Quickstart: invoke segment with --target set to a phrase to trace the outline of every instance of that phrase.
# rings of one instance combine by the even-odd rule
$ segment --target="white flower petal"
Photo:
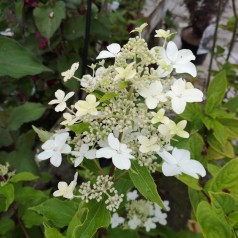
[[[58,112],[64,111],[67,106],[65,102],[63,102],[59,103],[55,108],[55,111]]]
[[[114,151],[111,147],[106,147],[102,148],[98,150],[97,149],[96,156],[98,158],[108,158],[106,159],[112,158],[112,157],[115,153],[115,149]]]
[[[186,101],[180,98],[174,97],[176,98],[174,98],[171,100],[172,106],[173,111],[178,114],[184,113],[183,112],[185,109],[186,105]]]
[[[185,90],[182,94],[182,98],[187,102],[199,102],[203,101],[203,92],[198,89],[194,88],[193,89],[189,89]]]
[[[175,61],[178,55],[178,49],[175,43],[171,41],[169,42],[168,42],[166,50],[167,57],[170,59],[168,60]]]
[[[59,89],[55,92],[55,96],[58,100],[62,101],[65,96],[65,92]]]
[[[68,185],[66,182],[61,181],[61,182],[58,183],[58,188],[59,190],[63,190],[67,189]]]
[[[157,152],[158,155],[165,161],[170,164],[174,164],[175,165],[177,164],[177,160],[168,152],[164,150],[162,152],[158,151]]]
[[[55,137],[55,142],[56,140],[57,145],[62,146],[64,145],[67,140],[69,136],[69,133],[68,132],[64,132],[64,133],[57,134]]]
[[[176,164],[173,164],[165,162],[162,165],[162,171],[165,176],[174,176],[180,174],[181,174],[181,172],[179,168]]]
[[[198,76],[197,75],[197,71],[196,68],[194,64],[190,62],[186,62],[188,63],[174,65],[174,67],[176,71],[176,73],[187,73],[193,76],[194,77]]]
[[[118,54],[119,53],[121,49],[120,45],[116,43],[113,43],[108,46],[107,47],[107,48],[110,52],[114,54]]]
[[[66,101],[70,98],[75,94],[74,92],[70,92],[65,96],[64,101]]]
[[[91,159],[95,159],[96,155],[96,150],[94,149],[92,150],[90,150],[86,152],[84,156],[86,157],[84,158]]]
[[[38,153],[37,159],[40,160],[46,160],[50,158],[54,153],[52,150],[46,150],[44,151],[39,154]]]
[[[96,58],[97,59],[112,58],[116,57],[115,56],[114,54],[108,51],[104,50],[103,51],[102,50]]]
[[[149,109],[155,109],[157,107],[158,103],[158,99],[154,97],[150,97],[152,96],[148,97],[147,97],[145,101],[146,104]]]
[[[185,162],[190,160],[190,152],[187,150],[182,149],[174,148],[172,152],[172,156],[175,158],[176,158],[177,161],[180,161]]]
[[[56,104],[60,103],[58,99],[53,99],[55,100],[52,100],[48,103],[49,105]]]
[[[195,60],[196,57],[193,54],[191,50],[186,49],[182,49],[178,51],[178,58],[176,60],[176,64],[184,64],[188,62],[188,61]]]
[[[74,167],[78,167],[82,162],[84,158],[83,155],[81,155],[75,159],[74,163]]]
[[[112,157],[112,161],[116,168],[123,170],[127,170],[131,167],[131,163],[130,159],[123,157],[120,155],[116,154]]]
[[[200,177],[197,175],[201,175],[199,176],[204,177],[206,174],[206,172],[204,168],[201,163],[195,160],[191,160],[186,163],[181,164],[181,170],[182,172],[191,176],[197,179]]]
[[[108,143],[111,148],[115,150],[119,150],[120,144],[120,143],[118,139],[114,137],[113,133],[110,133],[108,137]]]
[[[59,167],[61,164],[62,160],[62,156],[60,152],[55,152],[50,159],[50,163],[56,167]]]

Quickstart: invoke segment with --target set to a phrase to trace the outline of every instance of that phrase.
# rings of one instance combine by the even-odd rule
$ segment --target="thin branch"
[[[204,80],[204,85],[203,89],[205,89],[202,91],[206,91],[210,82],[212,66],[214,55],[215,45],[216,47],[217,36],[219,24],[221,14],[222,4],[222,0],[219,0],[218,12],[217,14],[215,30],[213,38],[213,44],[211,52],[211,56],[208,70],[208,75],[206,85]]]
[[[234,44],[237,31],[238,23],[238,18],[236,10],[235,0],[232,0],[232,6],[235,19],[235,23],[234,26],[231,40],[228,53],[226,60],[226,62],[228,62],[233,48]]]
[[[17,213],[17,218],[20,226],[24,234],[24,237],[26,238],[30,238],[24,225],[21,219]]]

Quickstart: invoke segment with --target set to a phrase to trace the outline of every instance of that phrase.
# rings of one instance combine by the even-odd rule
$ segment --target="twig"
[[[213,44],[211,52],[211,56],[209,65],[208,72],[207,83],[205,79],[204,81],[203,90],[205,92],[207,89],[210,82],[212,66],[214,56],[214,52],[216,44],[217,38],[218,28],[221,14],[222,4],[222,0],[219,0],[219,5],[217,14],[215,30],[213,38]]]
[[[237,30],[238,24],[238,18],[236,10],[235,0],[232,0],[232,6],[235,19],[235,23],[234,25],[233,32],[229,48],[228,54],[226,60],[226,62],[228,62],[231,54],[231,52],[233,48],[235,40]]]
[[[23,224],[21,219],[17,214],[17,218],[20,226],[24,234],[25,238],[30,238],[26,230],[26,229]]]

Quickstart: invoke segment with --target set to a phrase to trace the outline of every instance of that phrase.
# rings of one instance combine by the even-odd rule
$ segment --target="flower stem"
[[[95,160],[93,160],[99,171],[101,175],[105,176],[105,174],[101,167],[99,163],[94,159]]]
[[[114,182],[118,181],[120,178],[126,175],[127,171],[125,171],[123,172],[114,179]]]

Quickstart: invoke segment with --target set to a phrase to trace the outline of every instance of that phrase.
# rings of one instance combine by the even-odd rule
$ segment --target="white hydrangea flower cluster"
[[[113,211],[114,212],[118,209],[120,205],[123,200],[124,195],[122,194],[119,195],[117,190],[113,187],[114,184],[111,177],[108,175],[104,176],[102,175],[97,177],[96,182],[96,183],[91,186],[91,182],[90,181],[86,182],[83,182],[80,186],[79,191],[80,195],[78,197],[83,200],[87,203],[91,200],[95,199],[99,203],[103,198],[107,198],[105,202],[107,206],[106,207],[109,211]]]
[[[49,159],[52,164],[57,167],[61,165],[63,154],[70,156],[75,167],[82,166],[85,158],[96,163],[102,175],[104,174],[98,162],[99,158],[112,160],[112,167],[122,170],[130,170],[132,160],[136,160],[140,166],[146,166],[152,173],[161,165],[164,176],[174,176],[184,173],[195,178],[205,176],[206,172],[201,163],[190,159],[190,152],[171,147],[171,141],[190,137],[186,129],[187,120],[182,120],[175,123],[171,115],[183,113],[187,103],[202,102],[203,93],[177,74],[186,73],[194,77],[198,74],[192,61],[195,57],[190,50],[178,50],[174,42],[169,41],[170,33],[162,30],[156,31],[156,37],[164,37],[164,43],[162,47],[159,46],[149,49],[145,40],[141,38],[141,33],[146,24],[137,28],[132,32],[138,32],[139,36],[132,38],[122,47],[116,43],[110,44],[107,49],[100,52],[97,59],[105,59],[110,58],[115,63],[108,66],[105,60],[91,66],[93,74],[84,76],[79,80],[81,85],[88,94],[84,100],[79,100],[72,105],[67,106],[67,101],[73,96],[75,92],[66,93],[58,89],[55,94],[56,98],[48,103],[55,106],[55,111],[62,112],[64,119],[60,124],[65,128],[63,132],[54,134],[42,146],[43,151],[38,156],[39,161]],[[109,185],[108,191],[114,195],[108,194],[107,204],[108,209],[114,211],[123,198],[112,187],[110,178],[106,184],[100,184],[104,177],[98,177],[98,182],[91,188],[91,183],[83,183],[80,188],[82,198],[87,201],[91,199],[101,200],[105,193],[101,188]],[[65,81],[73,77],[79,63],[74,63],[70,69],[62,73]],[[160,164],[159,156],[163,160]],[[73,133],[66,132],[72,130]]]
[[[162,208],[156,204],[142,199],[137,199],[139,196],[136,189],[134,191],[127,193],[127,199],[128,203],[126,205],[126,218],[120,217],[118,213],[114,213],[112,216],[111,221],[111,228],[115,228],[119,226],[121,226],[126,229],[130,229],[134,230],[138,228],[145,228],[148,233],[151,229],[156,229],[156,224],[166,225],[167,223],[167,214],[163,212],[162,213]],[[169,202],[167,201],[163,201],[165,207],[167,211],[170,211]]]

